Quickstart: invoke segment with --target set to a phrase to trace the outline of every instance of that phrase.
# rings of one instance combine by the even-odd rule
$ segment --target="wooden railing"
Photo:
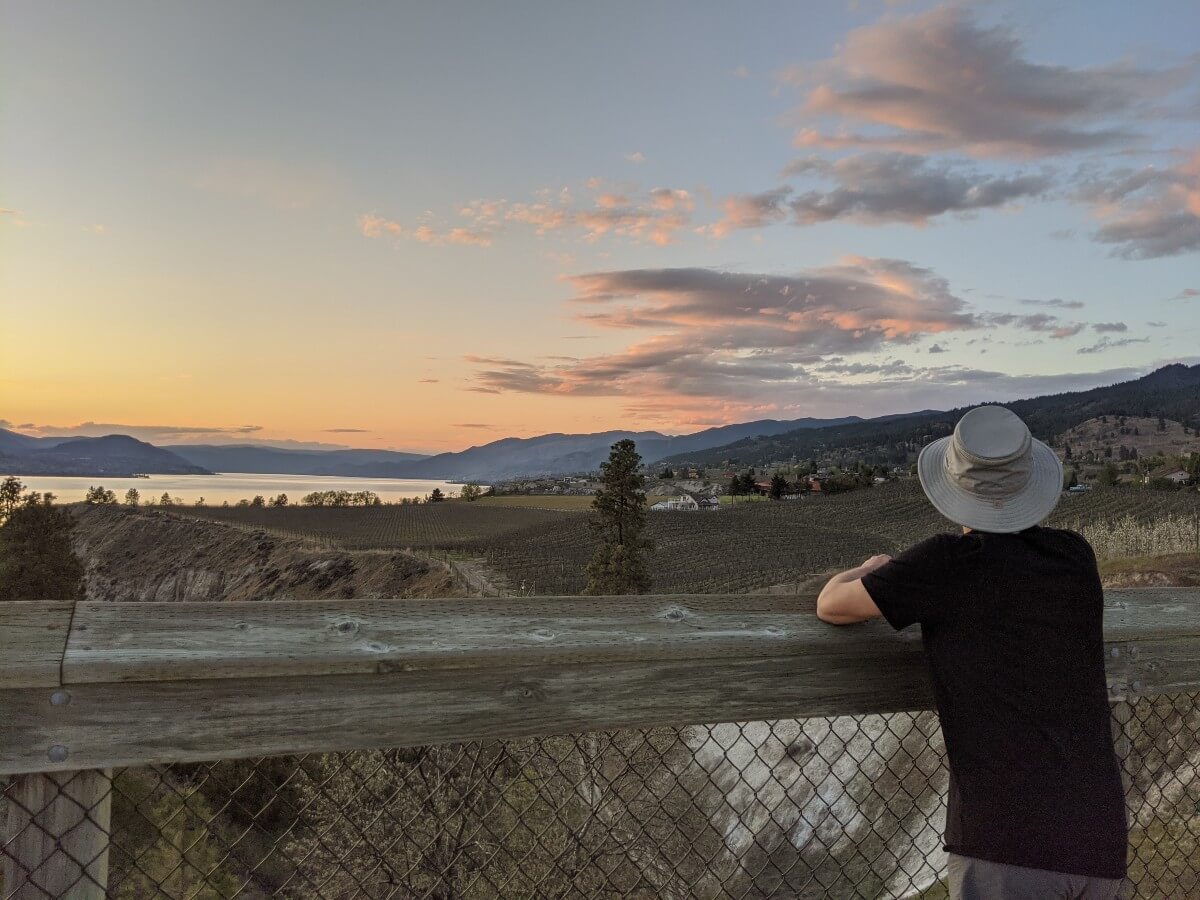
[[[672,595],[660,596],[319,601],[254,603],[0,603],[0,774],[20,776],[32,810],[41,796],[58,799],[61,813],[47,816],[37,832],[77,843],[75,859],[96,860],[86,884],[103,885],[104,797],[88,798],[89,778],[76,777],[64,802],[62,772],[303,752],[425,745],[484,738],[520,738],[593,730],[931,709],[931,695],[917,628],[898,635],[881,621],[837,629],[815,619],[813,596]],[[1157,588],[1108,592],[1105,631],[1110,692],[1114,698],[1200,690],[1200,589]],[[9,854],[41,859],[45,850],[18,844]],[[21,816],[6,816],[6,832],[22,832]]]

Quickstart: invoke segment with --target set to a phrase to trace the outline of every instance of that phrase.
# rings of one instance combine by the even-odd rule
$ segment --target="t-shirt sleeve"
[[[945,614],[949,600],[948,589],[951,578],[949,556],[944,535],[937,535],[912,546],[882,566],[863,576],[862,583],[886,620],[898,631],[915,623],[932,624]]]

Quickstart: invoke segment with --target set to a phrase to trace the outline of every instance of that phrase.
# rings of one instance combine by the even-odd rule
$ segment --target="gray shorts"
[[[1113,900],[1120,897],[1123,880],[1070,874],[1007,864],[949,853],[947,864],[948,884],[950,900]]]

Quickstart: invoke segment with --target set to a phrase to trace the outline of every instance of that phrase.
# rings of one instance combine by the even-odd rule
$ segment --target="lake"
[[[403,498],[424,497],[436,487],[446,494],[457,493],[462,485],[436,480],[368,478],[323,476],[226,473],[211,475],[152,475],[142,478],[28,476],[17,476],[29,490],[54,493],[60,503],[82,501],[89,487],[99,485],[115,492],[119,501],[123,500],[125,492],[132,487],[138,489],[143,502],[151,498],[157,501],[165,491],[175,500],[190,504],[202,498],[207,505],[234,504],[241,499],[250,499],[259,494],[267,498],[285,492],[291,503],[298,503],[303,496],[314,491],[373,491],[385,502],[393,502]]]

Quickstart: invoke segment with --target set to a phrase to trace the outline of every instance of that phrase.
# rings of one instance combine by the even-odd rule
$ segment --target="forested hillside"
[[[869,452],[881,457],[876,461],[903,461],[907,451],[951,432],[960,417],[971,407],[961,407],[943,412],[925,411],[883,422],[878,420],[750,438],[701,452],[672,456],[663,463],[713,466],[728,462],[744,465],[762,465],[776,460],[808,457],[833,450]],[[1200,423],[1200,366],[1173,364],[1135,380],[1089,390],[1036,397],[1003,404],[1024,418],[1037,438],[1048,441],[1067,429],[1100,415],[1157,416],[1194,426]]]

